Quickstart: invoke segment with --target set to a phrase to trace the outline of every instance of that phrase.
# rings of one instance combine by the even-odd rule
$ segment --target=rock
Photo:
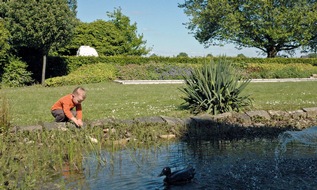
[[[251,117],[248,115],[244,113],[237,113],[233,114],[233,116],[236,120],[236,122],[242,124],[240,125],[247,127],[245,126],[250,126],[252,122]]]
[[[267,112],[271,115],[271,119],[279,121],[282,121],[290,118],[290,114],[289,113],[285,111],[281,111],[277,110],[278,111],[274,110],[270,110]]]
[[[88,137],[91,142],[96,144],[97,142],[98,144],[98,140],[95,138],[88,136]]]
[[[159,135],[160,138],[169,140],[177,137],[175,136],[177,135],[172,134],[169,134],[165,135]]]
[[[135,119],[136,122],[143,123],[165,123],[165,121],[162,117],[156,116],[152,116],[154,117],[144,117]]]
[[[30,131],[41,130],[44,128],[40,125],[35,125],[31,126],[22,126],[15,129],[18,131]]]
[[[216,120],[222,120],[227,118],[232,117],[233,113],[232,115],[232,112],[228,112],[226,113],[218,114],[211,117],[214,118]]]
[[[289,112],[291,116],[293,119],[298,119],[296,120],[301,119],[305,119],[306,117],[306,112],[305,112],[302,110],[294,110],[296,111],[291,111]]]
[[[168,125],[173,126],[180,125],[184,125],[184,121],[182,119],[176,118],[165,116],[161,116],[161,117]]]
[[[306,114],[307,118],[316,118],[317,114],[317,107],[313,107],[311,108],[303,108],[303,111],[307,113]]]
[[[270,120],[271,118],[267,111],[262,110],[258,110],[256,111],[249,111],[245,113],[249,116],[251,116],[249,117],[253,120],[254,119],[261,119]]]

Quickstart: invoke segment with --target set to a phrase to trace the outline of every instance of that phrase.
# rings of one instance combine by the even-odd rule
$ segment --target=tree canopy
[[[112,23],[121,31],[124,38],[124,43],[122,46],[124,55],[143,55],[148,54],[150,50],[145,47],[146,40],[145,42],[143,39],[143,34],[137,34],[137,25],[136,23],[130,24],[130,19],[122,13],[121,8],[115,8],[115,9],[112,13],[108,11],[107,16],[111,19],[110,22]]]
[[[43,71],[45,76],[46,56],[52,47],[59,47],[63,45],[72,37],[74,28],[77,22],[75,11],[76,5],[76,1],[62,0],[43,0],[39,1],[29,0],[12,0],[2,4],[1,15],[6,20],[6,27],[9,31],[11,35],[10,41],[11,47],[19,57],[22,54],[37,52],[37,55],[32,55],[38,57],[43,56]],[[42,81],[43,83],[45,77],[42,75]],[[71,2],[72,7],[69,7]]]
[[[189,57],[187,53],[183,52],[181,52],[176,56],[179,57]]]
[[[17,0],[15,1],[9,1],[5,15],[5,19],[7,24],[7,28],[12,36],[11,41],[12,46],[16,48],[24,47],[38,49],[43,55],[47,54],[51,47],[56,46],[60,46],[69,40],[73,33],[72,33],[76,23],[76,14],[69,8],[67,0],[43,0],[39,1],[27,0]]]
[[[90,46],[96,49],[99,55],[105,56],[120,55],[136,55],[134,56],[146,55],[150,50],[145,47],[146,41],[143,40],[143,35],[137,34],[137,27],[136,23],[130,25],[130,19],[121,12],[121,9],[115,9],[113,13],[108,12],[107,14],[110,19],[109,21],[101,20],[100,19],[89,23],[82,22],[76,27],[73,38],[69,44],[63,48],[59,49],[58,52],[63,55],[75,55],[77,50],[80,46],[85,45]]]
[[[7,57],[8,50],[10,49],[9,43],[8,43],[10,35],[8,30],[5,28],[3,19],[0,18],[0,67],[1,65],[2,60],[5,60]]]
[[[296,48],[307,46],[317,37],[317,1],[313,0],[222,0],[185,0],[184,4],[178,4],[190,18],[188,23],[186,23],[188,29],[192,31],[197,40],[207,46],[214,45],[218,45],[222,43],[235,43],[237,48],[248,47],[254,47],[260,50],[269,57],[275,57],[279,51],[285,51],[291,54]]]
[[[112,23],[101,20],[97,20],[90,23],[82,23],[84,22],[79,23],[74,32],[74,36],[68,45],[64,48],[60,49],[60,53],[67,55],[75,55],[79,47],[85,45],[90,46],[96,49],[99,55],[109,56],[110,55],[118,55],[124,53],[121,47],[124,43],[124,38],[121,33]]]

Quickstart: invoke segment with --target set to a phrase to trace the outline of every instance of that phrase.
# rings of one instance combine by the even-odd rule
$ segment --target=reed
[[[162,134],[168,134],[170,131],[170,126],[154,124],[144,125],[139,124],[129,125],[118,123],[106,125],[102,127],[87,127],[83,129],[70,129],[66,131],[61,131],[55,130],[49,131],[45,130],[41,131],[29,131],[13,133],[8,133],[8,135],[1,135],[0,148],[0,180],[1,188],[10,189],[33,189],[50,183],[59,179],[58,184],[51,184],[60,187],[67,187],[67,182],[60,177],[72,174],[82,174],[84,169],[83,163],[87,160],[92,159],[101,167],[111,167],[114,162],[113,158],[107,159],[105,152],[111,154],[119,150],[126,149],[130,154],[131,158],[138,162],[132,151],[141,148],[160,147],[164,141],[157,137]],[[130,141],[122,141],[126,136],[128,132]],[[105,129],[111,129],[106,137],[105,135]],[[89,168],[84,168],[88,171],[92,170]]]
[[[2,94],[0,93],[0,125],[0,133],[6,133],[9,129],[11,127],[10,118],[9,102],[5,94]]]

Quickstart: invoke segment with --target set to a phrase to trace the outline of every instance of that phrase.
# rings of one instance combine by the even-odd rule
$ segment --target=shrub
[[[71,85],[75,85],[92,83],[96,83],[115,79],[116,74],[116,70],[114,66],[109,64],[99,63],[97,64],[89,65],[85,65],[81,67],[75,71],[66,76],[50,78],[45,81],[46,86],[56,86]]]
[[[32,73],[28,71],[27,70],[27,64],[24,62],[16,58],[10,58],[9,63],[5,65],[4,69],[4,73],[2,77],[2,84],[3,86],[14,87],[18,87],[28,85],[35,81],[31,78]]]
[[[192,69],[192,67],[196,67],[194,65],[186,64],[188,65],[183,64],[179,64],[157,63],[147,63],[149,64],[144,64],[140,65],[136,64],[118,65],[118,78],[125,80],[164,80],[179,79],[183,79],[183,75],[188,75]]]
[[[236,70],[232,65],[227,59],[223,58],[218,60],[218,62],[212,62],[209,64],[205,64],[203,67],[194,69],[191,73],[192,74],[184,77],[185,83],[185,87],[180,89],[185,95],[184,99],[186,103],[186,107],[190,109],[192,113],[199,113],[204,111],[208,113],[215,114],[227,112],[232,111],[239,111],[242,107],[250,105],[252,103],[250,98],[247,96],[240,96],[240,94],[245,87],[250,83],[250,79],[243,79],[241,73]]]
[[[313,74],[317,73],[317,67],[310,64],[299,64],[294,63],[286,64],[272,64],[264,63],[262,64],[249,64],[245,69],[248,74],[251,78],[305,78],[309,77]]]

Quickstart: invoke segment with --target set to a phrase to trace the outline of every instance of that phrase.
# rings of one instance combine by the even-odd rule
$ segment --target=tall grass
[[[6,96],[6,95],[0,93],[0,133],[4,133],[7,132],[11,125],[10,122],[10,117],[9,102]]]
[[[110,124],[103,127],[116,129],[105,140],[103,129],[99,127],[91,128],[85,128],[81,130],[76,129],[65,131],[39,131],[10,133],[5,136],[1,135],[0,142],[0,189],[36,189],[48,184],[55,186],[48,189],[60,189],[67,181],[61,180],[61,176],[67,177],[68,173],[77,173],[83,175],[83,161],[89,159],[95,159],[100,166],[112,165],[113,160],[107,160],[103,153],[105,149],[108,153],[112,153],[124,147],[128,147],[133,148],[159,146],[162,140],[158,138],[159,135],[168,133],[170,128],[163,125],[152,125],[150,126],[138,125]],[[128,132],[131,136],[131,142],[128,145],[115,143],[123,138],[124,132]],[[49,184],[57,179],[61,182]],[[91,137],[97,140],[91,142]],[[87,158],[87,154],[93,157]],[[88,170],[91,168],[84,168]]]
[[[83,110],[84,120],[95,120],[108,118],[131,119],[146,116],[157,116],[162,115],[174,117],[190,117],[189,111],[183,109],[180,104],[184,103],[182,91],[178,90],[184,85],[182,84],[140,85],[126,85],[110,82],[90,84],[84,85],[87,90],[87,97],[83,104]],[[0,94],[5,94],[10,105],[10,120],[13,125],[28,125],[37,124],[39,121],[50,122],[54,120],[50,113],[50,106],[62,96],[72,91],[77,86],[50,87],[32,86],[30,87],[12,88],[0,89]],[[316,107],[317,82],[278,82],[276,83],[251,83],[243,90],[242,95],[249,95],[253,100],[253,107],[249,109],[258,110],[270,110],[294,110],[306,107]]]

